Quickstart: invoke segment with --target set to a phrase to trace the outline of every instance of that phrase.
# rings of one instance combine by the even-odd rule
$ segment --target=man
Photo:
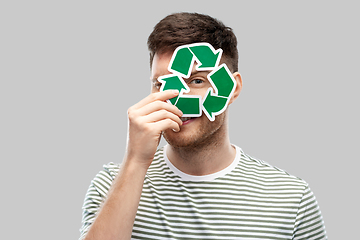
[[[225,26],[217,20],[205,15],[185,13],[168,15],[156,25],[148,40],[150,55],[152,93],[128,110],[129,126],[127,150],[123,162],[120,166],[112,163],[105,165],[103,170],[92,181],[86,196],[83,209],[83,225],[81,229],[81,238],[88,239],[268,239],[326,239],[322,217],[316,201],[306,182],[245,154],[240,148],[230,143],[228,131],[228,109],[218,116],[211,122],[204,114],[195,118],[183,118],[181,110],[165,101],[177,96],[180,92],[171,90],[159,91],[160,85],[158,78],[169,73],[168,68],[174,50],[179,46],[201,42],[210,43],[214,48],[223,50],[221,62],[227,64],[236,82],[236,87],[229,101],[229,105],[239,96],[242,85],[241,77],[237,70],[238,61],[237,40],[231,29]],[[204,96],[211,85],[207,78],[208,71],[197,71],[194,65],[190,78],[185,80],[191,91],[187,94]],[[156,150],[162,135],[168,143],[166,147]]]

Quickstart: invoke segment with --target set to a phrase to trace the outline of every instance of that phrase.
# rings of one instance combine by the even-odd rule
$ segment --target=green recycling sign
[[[183,45],[175,49],[169,64],[168,69],[171,74],[160,76],[157,80],[162,83],[159,91],[172,90],[178,90],[180,94],[176,97],[168,100],[168,102],[178,107],[183,113],[183,117],[200,117],[203,111],[210,121],[214,121],[216,116],[225,111],[236,86],[236,82],[226,64],[219,64],[222,54],[222,49],[215,50],[209,43],[195,43],[193,44]],[[196,95],[188,95],[184,93],[190,93],[190,89],[184,80],[190,77],[195,62],[197,63],[196,68],[197,71],[212,71],[206,76],[212,87],[208,89],[204,97]]]

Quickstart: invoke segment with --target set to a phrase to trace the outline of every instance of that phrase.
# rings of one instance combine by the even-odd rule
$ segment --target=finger
[[[152,102],[157,101],[165,101],[179,95],[179,91],[177,90],[167,90],[165,91],[153,93],[149,95],[133,106],[133,108],[138,109]]]
[[[178,123],[171,120],[172,119],[166,118],[168,119],[165,119],[152,123],[152,127],[153,125],[154,129],[157,129],[157,131],[164,131],[168,129],[172,129],[176,132],[178,132],[180,131],[180,127]]]
[[[160,101],[156,101],[148,104],[137,110],[137,114],[141,116],[144,116],[152,113],[158,111],[164,110],[176,115],[180,118],[183,114],[181,110],[180,110],[175,106],[169,103]]]
[[[164,110],[160,110],[160,111],[153,112],[148,115],[145,116],[144,115],[142,120],[147,123],[152,123],[161,121],[166,119],[170,119],[175,122],[180,126],[182,125],[182,122],[180,118],[176,115],[168,111]]]

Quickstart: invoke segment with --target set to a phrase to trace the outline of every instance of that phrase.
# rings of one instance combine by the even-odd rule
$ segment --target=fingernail
[[[173,90],[174,95],[175,94],[179,94],[179,90]]]

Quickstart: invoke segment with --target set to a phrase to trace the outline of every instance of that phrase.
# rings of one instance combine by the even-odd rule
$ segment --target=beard
[[[188,151],[195,150],[199,151],[200,149],[212,146],[223,139],[223,136],[226,136],[226,111],[225,112],[217,116],[213,122],[209,121],[205,115],[203,115],[194,121],[198,121],[196,125],[190,126],[190,129],[183,129],[181,128],[180,132],[174,132],[173,130],[169,129],[163,132],[163,136],[168,143],[170,145],[174,148],[188,150]],[[192,123],[188,124],[191,125]]]

